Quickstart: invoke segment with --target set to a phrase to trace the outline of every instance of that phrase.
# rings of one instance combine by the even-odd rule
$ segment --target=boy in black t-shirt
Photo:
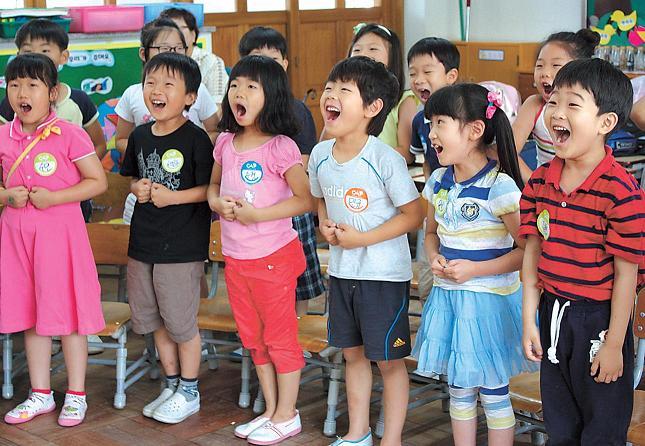
[[[195,102],[201,78],[198,64],[186,56],[168,52],[153,57],[144,68],[143,95],[154,121],[137,127],[130,135],[121,170],[121,175],[133,177],[131,191],[137,198],[131,225],[127,286],[134,331],[141,334],[154,332],[155,343],[166,377],[166,386],[156,399],[144,407],[143,415],[166,423],[178,423],[199,410],[200,406],[197,378],[201,356],[201,345],[197,322],[203,262],[207,259],[210,222],[210,211],[205,199],[213,163],[212,145],[206,132],[185,118],[183,112]]]
[[[308,301],[321,295],[325,291],[316,248],[316,237],[313,213],[309,212],[292,218],[293,226],[298,233],[305,254],[307,265],[304,273],[298,278],[296,292],[296,309],[298,315],[305,315],[308,310]],[[241,38],[238,48],[240,57],[250,55],[261,55],[271,58],[280,64],[286,72],[288,66],[287,53],[287,42],[283,35],[273,28],[259,26],[251,29]],[[300,150],[304,166],[307,166],[310,154],[313,148],[318,141],[315,125],[312,115],[307,106],[301,101],[294,98],[293,106],[300,128],[299,132],[292,138]]]

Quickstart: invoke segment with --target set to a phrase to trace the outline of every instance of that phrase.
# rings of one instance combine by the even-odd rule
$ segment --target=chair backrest
[[[634,385],[635,389],[639,385],[643,372],[645,360],[645,288],[642,288],[638,294],[634,316],[633,333],[638,340],[635,363],[634,364]]]
[[[128,261],[128,248],[130,229],[129,225],[117,224],[89,223],[86,226],[91,246],[96,264],[113,265],[127,265]]]
[[[222,253],[221,234],[221,226],[219,221],[212,221],[210,229],[209,254],[209,259],[213,262],[224,262],[224,258]]]
[[[107,172],[108,189],[102,194],[93,199],[93,209],[92,222],[107,221],[122,217],[126,198],[130,190],[130,186],[131,178],[122,176],[117,173]]]

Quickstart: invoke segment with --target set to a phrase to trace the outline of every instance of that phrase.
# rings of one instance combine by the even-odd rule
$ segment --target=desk
[[[616,160],[629,172],[643,185],[645,178],[643,177],[645,170],[645,154],[639,154],[641,155],[620,156],[616,156]]]

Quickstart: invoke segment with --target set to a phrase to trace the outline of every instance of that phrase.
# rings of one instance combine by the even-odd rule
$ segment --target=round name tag
[[[176,173],[180,171],[182,167],[184,162],[184,158],[181,152],[175,149],[170,149],[165,152],[162,157],[161,163],[164,170],[170,173]]]
[[[57,168],[57,160],[51,153],[44,152],[37,155],[34,159],[34,169],[37,174],[41,176],[50,176],[54,174]]]
[[[253,185],[259,183],[263,176],[263,171],[262,166],[258,163],[254,161],[247,161],[242,165],[241,170],[241,177],[244,182],[249,185]]]
[[[344,203],[347,208],[348,209],[353,212],[359,213],[367,209],[369,201],[366,191],[360,188],[349,188],[345,194],[344,199]]]

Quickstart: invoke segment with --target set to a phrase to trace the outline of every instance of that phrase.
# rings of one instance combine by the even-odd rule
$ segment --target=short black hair
[[[145,64],[142,79],[144,83],[147,75],[160,69],[165,69],[174,74],[178,75],[184,80],[186,93],[192,93],[197,94],[201,81],[201,73],[197,62],[185,55],[171,52],[157,54],[153,57]]]
[[[452,69],[459,69],[460,61],[460,54],[455,44],[443,38],[431,37],[426,37],[416,42],[409,50],[407,56],[407,61],[409,65],[414,57],[425,55],[434,56],[437,60],[443,64],[446,74]]]
[[[41,18],[31,20],[20,27],[15,36],[14,42],[18,50],[24,44],[27,39],[33,40],[38,39],[43,40],[49,43],[54,43],[62,51],[67,50],[69,43],[69,37],[64,28],[50,20]]]
[[[539,53],[546,44],[551,43],[559,44],[563,46],[572,59],[591,58],[593,55],[596,47],[600,41],[600,35],[597,33],[586,28],[583,28],[576,32],[559,32],[549,35],[540,45],[538,52]]]
[[[383,102],[383,108],[370,122],[367,129],[368,134],[376,136],[380,134],[389,113],[396,103],[400,95],[398,81],[392,72],[387,69],[381,62],[377,62],[365,56],[354,56],[338,62],[332,69],[326,82],[355,82],[359,91],[365,108],[380,98]]]
[[[631,112],[633,97],[633,89],[630,81],[624,73],[609,62],[598,58],[574,60],[564,65],[557,73],[553,85],[554,89],[561,87],[569,87],[577,85],[592,94],[596,105],[599,109],[598,114],[613,112],[618,116],[618,122],[615,128],[607,136],[623,127]]]
[[[222,102],[222,117],[218,125],[218,130],[236,133],[243,131],[243,127],[238,124],[231,109],[228,99],[228,91],[232,82],[241,76],[261,83],[265,98],[264,105],[257,118],[257,123],[260,130],[265,133],[275,135],[283,135],[291,137],[298,133],[299,129],[298,122],[293,110],[293,97],[289,85],[287,75],[281,65],[269,57],[258,55],[249,55],[240,59],[231,70],[227,87],[227,94]]]
[[[283,58],[287,58],[287,42],[284,36],[279,32],[273,28],[261,26],[258,26],[253,28],[244,34],[241,39],[238,46],[238,50],[240,57],[248,56],[253,50],[265,48],[274,49],[280,52]]]
[[[169,18],[160,17],[148,23],[142,28],[140,36],[141,47],[144,49],[144,57],[146,61],[148,61],[150,48],[153,44],[158,35],[171,29],[176,30],[184,47],[187,47],[183,34],[177,25]]]
[[[399,38],[395,32],[384,26],[376,23],[369,23],[367,24],[361,24],[357,25],[358,31],[356,31],[349,48],[347,57],[352,57],[352,48],[359,39],[365,35],[370,33],[375,34],[389,43],[389,49],[388,53],[389,57],[387,68],[395,75],[399,85],[399,94],[397,98],[397,103],[405,89],[405,82],[406,76],[404,75],[403,62],[403,55]]]
[[[186,9],[174,7],[163,10],[159,15],[159,18],[183,19],[189,29],[195,33],[195,40],[192,44],[197,44],[197,38],[199,35],[199,30],[195,16],[191,12]]]
[[[49,57],[39,53],[28,53],[21,54],[12,59],[6,67],[4,75],[7,83],[19,78],[28,78],[41,80],[50,89],[54,88],[58,83],[58,73],[57,68]]]

